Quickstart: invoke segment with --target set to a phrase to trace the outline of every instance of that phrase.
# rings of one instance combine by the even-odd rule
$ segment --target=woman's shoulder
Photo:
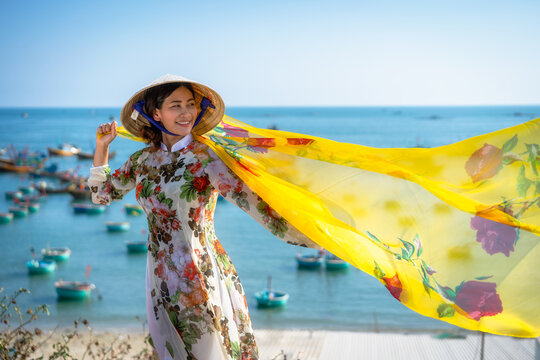
[[[141,156],[146,155],[152,152],[155,152],[155,148],[152,146],[148,146],[144,148],[138,150],[132,154],[131,154],[129,158],[132,163],[137,163]]]

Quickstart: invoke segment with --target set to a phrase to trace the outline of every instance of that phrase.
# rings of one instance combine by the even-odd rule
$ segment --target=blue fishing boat
[[[328,254],[325,258],[325,264],[326,270],[331,270],[329,271],[338,270],[345,270],[349,268],[349,263],[332,254]]]
[[[36,191],[34,187],[32,186],[20,186],[19,189],[20,192],[25,195],[31,195],[35,193]]]
[[[111,232],[119,232],[128,231],[130,228],[130,223],[128,222],[116,222],[108,221],[105,223],[108,231]]]
[[[95,289],[95,285],[91,283],[74,281],[64,281],[60,280],[54,283],[56,289],[57,295],[59,299],[64,299],[81,300],[87,298],[91,293],[91,291]]]
[[[91,204],[81,203],[73,203],[72,206],[74,213],[82,214],[82,213],[91,215],[100,214],[104,212],[106,208],[104,205]]]
[[[130,253],[140,253],[147,252],[147,247],[146,240],[142,240],[138,241],[126,241],[127,251]]]
[[[19,199],[23,197],[23,193],[19,191],[6,191],[5,194],[6,201],[7,200]]]
[[[26,207],[30,213],[35,213],[39,210],[40,206],[39,203],[28,203],[26,204],[21,205],[25,207]]]
[[[298,254],[296,255],[297,263],[299,268],[314,269],[320,268],[322,265],[324,260],[324,256],[319,253],[320,254],[314,255],[307,254],[301,255],[303,254]]]
[[[13,213],[2,213],[4,212],[0,213],[0,224],[4,224],[8,223],[12,221],[14,216]]]
[[[264,291],[260,291],[255,293],[255,297],[257,301],[258,307],[277,307],[286,305],[286,304],[290,296],[286,293],[280,292],[270,292],[266,290]]]
[[[289,298],[289,294],[282,292],[272,291],[271,286],[271,275],[268,278],[268,286],[267,290],[256,292],[254,296],[255,296],[258,306],[264,308],[275,307],[279,307],[283,306],[287,304]]]
[[[143,210],[142,206],[141,206],[137,204],[125,204],[124,206],[125,210],[128,215],[136,216],[144,214],[144,210]]]
[[[25,207],[10,207],[9,210],[14,216],[16,218],[22,218],[28,215],[28,209]]]
[[[42,255],[45,260],[53,260],[57,262],[69,260],[71,254],[71,250],[70,249],[66,247],[61,247],[63,248],[46,248],[41,250]]]
[[[27,268],[30,275],[42,274],[46,274],[54,272],[56,268],[56,262],[51,260],[39,260],[33,259],[29,261],[28,260],[27,264]]]

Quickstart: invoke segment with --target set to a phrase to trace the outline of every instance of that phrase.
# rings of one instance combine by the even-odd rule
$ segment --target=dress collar
[[[173,145],[170,152],[174,152],[183,149],[193,141],[193,137],[191,133],[189,133],[189,134],[185,136]],[[168,150],[165,144],[161,143],[161,149],[164,151],[168,151]]]

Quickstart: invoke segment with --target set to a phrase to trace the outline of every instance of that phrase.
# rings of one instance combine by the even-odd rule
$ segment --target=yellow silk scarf
[[[379,280],[397,300],[418,313],[468,329],[521,337],[536,337],[540,335],[540,276],[538,270],[540,227],[540,119],[449,145],[433,148],[374,148],[282,131],[255,128],[225,115],[220,125],[196,139],[206,144],[254,191],[289,222],[319,245]],[[127,131],[119,128],[120,135]]]

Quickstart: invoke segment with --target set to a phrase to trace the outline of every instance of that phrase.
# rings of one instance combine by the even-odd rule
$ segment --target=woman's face
[[[182,86],[173,91],[164,101],[161,108],[154,111],[154,119],[161,122],[164,127],[169,131],[183,137],[190,133],[194,125],[198,112],[197,105],[191,91],[187,88]]]

